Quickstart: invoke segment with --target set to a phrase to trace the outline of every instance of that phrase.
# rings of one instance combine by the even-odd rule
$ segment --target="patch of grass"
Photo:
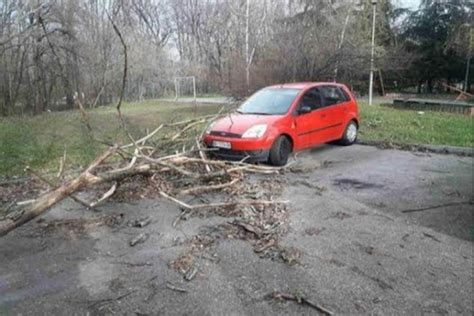
[[[63,154],[64,148],[67,148],[68,167],[87,166],[106,146],[98,142],[93,138],[113,143],[117,142],[128,143],[129,139],[120,128],[116,108],[111,107],[102,107],[88,111],[94,132],[90,134],[81,120],[81,114],[77,111],[70,111],[47,113],[32,117],[22,117],[0,118],[0,175],[19,175],[27,165],[44,172],[57,170],[60,158]],[[179,121],[198,116],[214,113],[219,109],[220,105],[198,105],[196,109],[193,104],[176,104],[169,102],[152,101],[136,103],[125,103],[122,107],[122,113],[126,119],[129,132],[135,137],[143,136],[147,129],[151,130],[164,122]]]
[[[474,146],[473,117],[458,114],[426,111],[422,114],[414,110],[403,110],[377,105],[370,106],[364,103],[359,103],[361,120],[360,138],[366,140],[387,141],[408,144],[417,144],[450,145],[455,146],[470,147]]]
[[[58,162],[66,146],[68,155],[68,167],[86,166],[89,162],[105,149],[105,145],[99,143],[93,139],[82,122],[80,114],[76,111],[48,113],[32,117],[22,117],[0,118],[0,175],[12,175],[21,173],[26,165],[42,171],[55,171],[58,167]],[[363,102],[360,106],[361,116],[361,139],[413,144],[433,144],[474,147],[473,122],[471,117],[456,114],[428,112],[419,115],[417,111],[401,110],[380,106],[369,106]],[[126,120],[129,131],[135,137],[143,136],[148,128],[150,130],[162,123],[182,120],[197,116],[215,113],[221,105],[199,104],[195,108],[193,104],[177,104],[170,102],[151,100],[143,102],[123,104],[122,112]],[[109,106],[88,111],[95,138],[113,143],[117,142],[128,143],[128,138],[120,128],[115,107]]]

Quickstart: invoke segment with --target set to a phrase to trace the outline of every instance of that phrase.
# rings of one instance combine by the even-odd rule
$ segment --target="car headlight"
[[[210,123],[205,132],[208,136],[211,132],[213,127],[216,123],[216,121],[213,121],[215,122]]]
[[[242,138],[259,138],[263,136],[267,129],[267,124],[258,124],[260,125],[255,125],[248,129],[242,136]]]

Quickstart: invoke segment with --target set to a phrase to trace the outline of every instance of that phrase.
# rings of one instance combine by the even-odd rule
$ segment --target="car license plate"
[[[231,143],[229,142],[217,141],[213,141],[212,144],[213,147],[216,147],[226,149],[231,149]]]

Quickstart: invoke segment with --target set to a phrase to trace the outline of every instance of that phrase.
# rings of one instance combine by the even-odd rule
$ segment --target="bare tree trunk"
[[[349,7],[348,11],[343,27],[340,38],[340,41],[338,47],[337,52],[339,55],[337,58],[335,65],[334,74],[334,80],[332,81],[336,82],[337,80],[339,64],[340,64],[340,60],[342,60],[342,49],[344,41],[345,31],[346,33],[347,24],[348,24],[351,12],[351,10]]]
[[[250,0],[246,0],[246,15],[245,17],[246,21],[245,42],[245,47],[246,67],[246,84],[247,92],[251,91],[250,90],[250,48],[249,43],[250,23]]]
[[[45,104],[46,100],[45,99],[43,86],[42,86],[44,82],[42,64],[41,66],[42,61],[40,49],[39,47],[35,47],[34,60],[34,68],[33,72],[34,72],[33,84],[35,89],[34,108],[34,114],[37,115],[42,113],[45,109]]]

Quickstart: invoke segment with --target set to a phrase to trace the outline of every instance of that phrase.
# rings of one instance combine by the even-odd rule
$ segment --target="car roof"
[[[286,88],[301,89],[305,89],[318,86],[325,85],[343,86],[344,85],[339,83],[333,82],[298,82],[294,83],[286,83],[275,85],[273,85],[266,88]]]

